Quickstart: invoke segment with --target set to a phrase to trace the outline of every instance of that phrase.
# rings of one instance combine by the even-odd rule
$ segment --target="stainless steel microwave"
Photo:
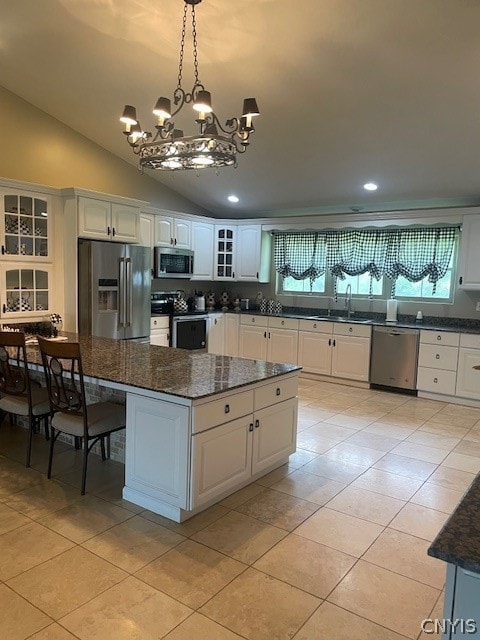
[[[194,252],[190,250],[166,247],[154,247],[154,278],[183,278],[188,279],[192,277],[193,273],[193,268]]]

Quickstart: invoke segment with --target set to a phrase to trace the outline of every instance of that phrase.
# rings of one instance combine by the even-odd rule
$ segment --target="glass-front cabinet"
[[[1,280],[1,316],[16,318],[26,316],[41,316],[50,311],[50,297],[49,288],[52,275],[50,267],[36,267],[30,268],[26,265],[2,264],[0,268]]]
[[[236,239],[236,227],[215,225],[216,244],[215,249],[215,265],[214,280],[235,280],[235,261]]]
[[[47,196],[28,193],[14,192],[2,190],[1,195],[1,205],[0,212],[2,219],[0,230],[1,238],[1,254],[4,259],[32,261],[46,261],[51,260],[49,242],[49,220],[50,208]]]

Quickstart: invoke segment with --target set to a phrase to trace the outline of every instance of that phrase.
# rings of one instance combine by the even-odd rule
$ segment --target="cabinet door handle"
[[[3,310],[4,315],[6,312],[6,306],[4,303],[2,308]]]
[[[463,283],[463,278],[461,275],[459,279],[459,284],[462,285]]]
[[[5,248],[2,244],[1,249],[1,254],[4,255],[5,255]]]
[[[328,341],[328,346],[331,346],[332,345],[332,341],[330,338]]]
[[[230,411],[230,405],[228,404],[226,404],[224,410],[227,415]]]
[[[336,341],[334,338],[333,343],[333,347],[337,346],[336,345]]]
[[[268,336],[268,338],[271,339],[271,335],[269,331]]]
[[[110,235],[111,233],[111,229],[109,225],[107,228],[107,235]]]
[[[112,227],[112,235],[115,236],[116,234],[116,232],[115,227]]]
[[[173,238],[170,238],[170,244],[173,245]]]
[[[256,420],[255,421],[255,428],[259,428],[260,427],[260,423],[258,419]]]
[[[175,237],[174,243],[175,247],[177,244],[177,240]]]
[[[433,380],[434,383],[438,383],[438,379],[436,376]]]
[[[281,390],[280,388],[276,388],[276,396],[280,396],[281,394]]]
[[[253,423],[250,423],[249,426],[249,432],[253,432],[254,428],[254,427]]]
[[[257,280],[259,278],[259,274],[257,271],[256,276]]]

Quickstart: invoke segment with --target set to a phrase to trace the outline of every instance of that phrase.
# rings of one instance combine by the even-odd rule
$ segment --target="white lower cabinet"
[[[365,337],[334,336],[332,342],[332,351],[331,376],[362,381],[368,381],[369,377],[370,349],[370,339]]]
[[[255,412],[254,417],[252,472],[253,476],[271,467],[276,463],[283,460],[296,450],[297,399],[294,398]]]
[[[224,327],[224,355],[235,357],[239,355],[239,332],[240,320],[239,315],[231,314],[225,314],[224,319],[225,326]]]
[[[239,342],[239,356],[243,358],[265,360],[267,359],[267,331],[266,327],[242,324],[242,321],[240,325]]]
[[[319,321],[301,320],[300,324],[298,354],[298,364],[302,366],[305,372],[367,382],[369,378],[371,327],[365,325]]]
[[[429,393],[435,393],[443,395],[455,395],[457,374],[458,348],[460,337],[459,333],[447,332],[440,332],[432,330],[421,330],[420,339],[417,379],[417,390]]]
[[[239,356],[250,359],[260,359],[282,363],[297,364],[298,340],[298,320],[288,318],[241,315],[240,322]]]
[[[207,337],[208,353],[219,355],[224,355],[225,323],[225,314],[221,313],[216,314],[210,314],[207,320],[208,324],[207,331]]]
[[[247,416],[200,433],[193,436],[192,454],[194,470],[193,487],[193,500],[195,507],[208,502],[218,495],[246,482],[251,476],[252,445],[251,430],[251,416]]]
[[[164,317],[160,316],[152,316],[150,326],[151,327],[150,334],[150,344],[157,346],[170,347],[170,340],[169,317],[167,316]]]
[[[457,378],[456,391],[456,395],[460,397],[480,400],[480,370],[474,367],[480,367],[480,349],[476,349],[460,348],[459,352]]]
[[[192,507],[196,508],[248,482],[250,478],[272,469],[286,460],[296,449],[298,376],[294,375],[281,378],[257,387],[252,391],[247,390],[234,395],[202,404],[195,408],[194,423],[194,433],[192,439],[192,462],[193,474]]]

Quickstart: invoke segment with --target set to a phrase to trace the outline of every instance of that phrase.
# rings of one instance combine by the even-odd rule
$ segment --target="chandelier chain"
[[[184,52],[186,31],[186,25],[188,5],[185,2],[184,9],[183,20],[181,36],[181,40],[179,62],[179,66],[178,83],[177,88],[181,88],[182,81],[183,65]]]
[[[193,46],[194,68],[195,82],[195,86],[199,84],[198,60],[197,47],[196,19],[195,12],[195,7],[196,6],[192,5],[192,28]]]

